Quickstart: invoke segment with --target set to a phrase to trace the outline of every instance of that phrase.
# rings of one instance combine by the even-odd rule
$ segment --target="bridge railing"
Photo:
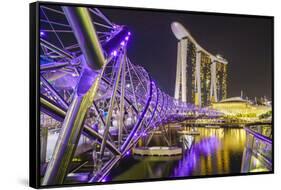
[[[255,124],[253,125],[248,125],[244,127],[244,128],[246,132],[246,142],[244,151],[243,156],[242,164],[241,168],[241,172],[250,172],[267,171],[271,171],[272,169],[272,137],[271,139],[272,128],[271,124]]]

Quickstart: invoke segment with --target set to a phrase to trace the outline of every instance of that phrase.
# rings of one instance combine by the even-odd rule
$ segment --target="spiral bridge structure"
[[[79,7],[62,7],[40,6],[40,99],[41,107],[40,111],[41,117],[41,163],[47,164],[46,168],[41,167],[42,179],[42,185],[54,185],[63,183],[68,175],[72,172],[71,168],[73,157],[87,151],[92,151],[94,167],[92,172],[87,177],[87,182],[102,182],[110,170],[116,163],[130,152],[131,148],[135,146],[139,139],[149,132],[158,128],[166,123],[182,121],[194,113],[198,114],[202,113],[217,114],[208,110],[199,108],[191,104],[174,99],[158,88],[157,84],[143,67],[133,64],[127,55],[127,44],[133,35],[126,26],[118,25],[110,21],[99,9]],[[59,134],[49,160],[46,159],[46,131],[56,129]],[[80,142],[83,137],[83,143]]]

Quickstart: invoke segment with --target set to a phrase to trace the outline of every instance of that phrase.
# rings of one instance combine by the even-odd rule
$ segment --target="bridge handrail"
[[[260,133],[252,129],[251,130],[251,126],[258,125],[256,124],[253,125],[249,124],[247,125],[245,125],[244,128],[246,131],[247,132],[251,134],[255,137],[270,144],[272,144],[272,139],[264,135],[263,135]],[[261,124],[269,124],[267,123],[258,123]]]

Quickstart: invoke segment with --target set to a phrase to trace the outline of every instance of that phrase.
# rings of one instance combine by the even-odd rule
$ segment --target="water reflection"
[[[190,150],[185,152],[182,159],[178,163],[173,172],[171,176],[175,177],[182,176],[191,176],[208,175],[221,174],[232,173],[236,173],[240,172],[242,157],[245,141],[245,131],[242,129],[229,129],[225,128],[213,129],[199,128],[200,136],[195,136],[195,141],[193,146]]]
[[[211,171],[212,169],[211,159],[212,153],[217,151],[220,146],[220,144],[219,140],[216,136],[213,136],[202,139],[194,144],[190,151],[186,151],[183,157],[175,168],[173,172],[172,176],[178,177],[179,176],[189,176],[193,174],[195,170],[199,169],[202,171],[204,170]]]
[[[167,137],[173,146],[184,147],[183,155],[175,156],[140,156],[129,154],[118,163],[103,180],[106,181],[126,181],[131,180],[154,179],[177,177],[202,176],[207,175],[232,174],[270,171],[271,167],[272,145],[262,141],[249,134],[242,128],[206,128],[202,127],[197,129],[200,135],[195,135],[189,139],[187,134],[181,135],[176,132],[180,129],[173,128],[169,131]],[[70,174],[64,183],[68,184],[79,183],[88,181],[92,173],[94,166],[91,152],[77,158],[77,161],[72,163],[78,165],[85,163],[84,165]],[[161,133],[153,137],[149,144],[151,146],[168,146]],[[191,147],[187,146],[183,146],[184,141],[192,139],[193,143]],[[144,144],[146,140],[144,138],[140,144]],[[266,131],[262,134],[271,134],[265,130],[260,131]]]
[[[205,128],[197,128],[201,135],[194,136],[194,143],[191,149],[185,151],[184,154],[177,159],[170,159],[173,157],[141,157],[131,156],[122,161],[119,165],[112,170],[109,176],[113,181],[147,179],[189,176],[212,175],[219,174],[240,173],[241,169],[242,158],[246,137],[245,132],[243,128]],[[172,131],[171,134],[171,138],[177,140],[173,143],[179,143],[180,136],[176,133]],[[157,145],[161,144],[160,136],[153,139],[152,144]]]

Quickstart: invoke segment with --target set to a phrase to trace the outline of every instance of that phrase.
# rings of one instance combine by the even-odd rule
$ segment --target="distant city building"
[[[250,119],[258,119],[261,115],[265,114],[270,111],[271,111],[271,107],[269,106],[259,105],[253,104],[248,100],[244,99],[240,97],[233,97],[222,100],[219,102],[212,103],[211,108],[212,108],[221,112],[226,116],[232,116],[237,118],[241,118],[249,120]]]
[[[184,102],[191,102],[200,107],[209,105],[213,102],[217,102],[223,99],[227,98],[227,66],[228,62],[222,56],[218,55],[214,56],[199,45],[187,30],[179,22],[174,22],[170,25],[174,34],[178,40],[177,65],[176,79],[175,88],[175,99],[180,100]]]

